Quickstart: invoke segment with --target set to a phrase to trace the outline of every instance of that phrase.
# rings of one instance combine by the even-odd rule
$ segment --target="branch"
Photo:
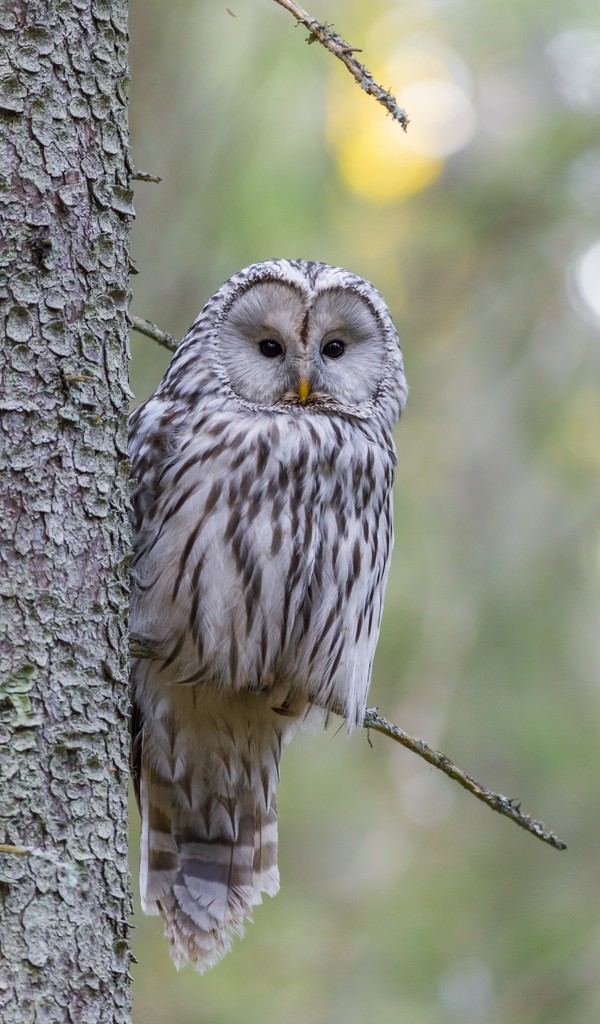
[[[144,172],[140,170],[134,170],[130,176],[131,180],[136,180],[145,182],[158,183],[162,183],[162,179],[159,175],[154,175],[148,172]]]
[[[149,660],[153,659],[158,660],[165,656],[166,652],[155,644],[148,640],[136,634],[130,633],[130,657]]]
[[[0,855],[22,857],[34,857],[47,861],[63,872],[67,883],[72,887],[77,888],[79,885],[79,877],[74,863],[51,851],[44,850],[36,847],[15,845],[12,844],[0,843]]]
[[[567,845],[552,832],[547,831],[543,822],[534,819],[522,812],[518,801],[493,792],[477,782],[458,767],[443,753],[430,747],[422,740],[411,736],[382,716],[376,708],[366,708],[363,727],[382,733],[418,755],[430,764],[444,773],[493,810],[511,820],[542,841],[559,850],[567,849]],[[131,634],[130,651],[132,657],[144,659],[159,659],[167,653],[145,638]],[[343,712],[334,708],[323,708],[323,710],[332,711],[343,718]]]
[[[133,330],[146,336],[152,339],[170,351],[175,352],[179,343],[173,336],[163,331],[148,320],[131,315],[129,317],[130,326]]]
[[[276,0],[274,1],[287,10],[297,21],[308,29],[310,34],[307,41],[310,44],[317,41],[344,63],[361,88],[383,105],[406,132],[409,119],[406,113],[398,104],[392,93],[386,90],[376,82],[368,69],[352,55],[361,51],[347,44],[338,34],[333,32],[330,26],[320,23],[293,0]]]
[[[378,708],[367,708],[365,714],[364,727],[377,731],[389,737],[419,756],[443,772],[469,792],[499,814],[506,816],[538,838],[559,850],[567,849],[567,845],[552,832],[546,831],[544,823],[534,819],[522,812],[519,801],[494,793],[465,773],[444,754],[430,747],[422,740],[411,736],[379,714]]]

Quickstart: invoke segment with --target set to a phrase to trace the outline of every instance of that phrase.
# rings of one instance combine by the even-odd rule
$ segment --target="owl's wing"
[[[141,708],[134,695],[135,692],[132,686],[130,718],[130,764],[131,776],[138,809],[140,809],[140,786],[142,759],[142,739],[143,721]],[[132,661],[131,671],[132,675],[137,671],[138,661]]]

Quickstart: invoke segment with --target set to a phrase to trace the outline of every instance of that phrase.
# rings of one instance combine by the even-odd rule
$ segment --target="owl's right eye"
[[[283,354],[283,346],[278,341],[271,339],[266,339],[260,342],[259,347],[260,352],[267,358],[274,358],[282,354]]]

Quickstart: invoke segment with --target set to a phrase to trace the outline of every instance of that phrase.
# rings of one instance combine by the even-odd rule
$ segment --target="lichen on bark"
[[[0,852],[0,1019],[15,1024],[28,1021],[126,1024],[130,1018],[128,917],[130,904],[127,864],[127,718],[128,474],[126,424],[129,393],[127,371],[127,231],[133,211],[127,148],[127,1],[121,0],[13,0],[0,8],[3,45],[0,90],[0,311],[2,339],[0,355],[0,842],[29,850],[23,857]]]

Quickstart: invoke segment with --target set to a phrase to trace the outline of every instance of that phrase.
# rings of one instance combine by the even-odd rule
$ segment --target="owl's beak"
[[[309,395],[311,389],[309,381],[306,377],[302,377],[299,382],[298,387],[298,396],[302,405],[305,405]]]

